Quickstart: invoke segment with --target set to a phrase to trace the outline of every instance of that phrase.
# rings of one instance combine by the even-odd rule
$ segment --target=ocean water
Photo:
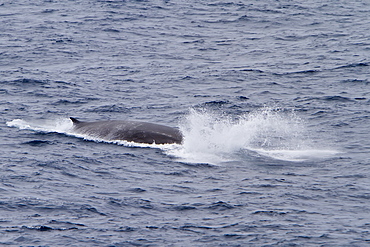
[[[0,1],[0,246],[368,246],[370,242],[370,17],[370,2],[361,0],[339,1],[296,0],[204,1],[137,0],[13,1]],[[107,141],[73,133],[71,116],[84,121],[113,120],[136,120],[162,124],[181,129],[184,137],[183,144],[163,145],[130,143],[125,141]]]

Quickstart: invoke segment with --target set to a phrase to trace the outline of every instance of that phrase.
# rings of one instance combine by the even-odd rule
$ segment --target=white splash
[[[206,163],[216,164],[226,161],[232,161],[236,159],[237,154],[244,150],[248,150],[263,156],[286,161],[302,161],[315,158],[327,158],[332,156],[339,152],[332,150],[324,150],[320,148],[316,148],[310,137],[303,120],[296,115],[293,111],[288,113],[270,108],[263,108],[261,110],[235,118],[221,114],[200,110],[191,109],[189,114],[185,118],[180,128],[184,136],[183,146],[167,150],[167,153],[179,158],[185,162]]]

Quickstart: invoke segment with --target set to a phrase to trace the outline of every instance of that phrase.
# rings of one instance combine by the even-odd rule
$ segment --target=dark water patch
[[[368,85],[370,83],[369,80],[370,79],[345,79],[347,80],[342,80],[341,83],[350,83],[359,84],[363,84]]]
[[[203,106],[222,106],[226,104],[227,104],[231,103],[227,100],[218,100],[216,101],[211,101],[203,103]]]
[[[36,132],[32,132],[27,136],[34,137],[38,137],[44,139],[55,139],[64,138],[68,139],[70,138],[65,136],[67,135],[61,133],[55,132],[51,132],[35,131]],[[55,144],[55,142],[51,142],[51,144]]]
[[[211,96],[210,95],[202,94],[203,95],[200,94],[196,94],[192,96],[195,98],[210,98]]]
[[[69,209],[74,206],[72,205],[58,205],[51,201],[45,201],[35,198],[18,198],[14,200],[7,200],[7,202],[2,205],[0,205],[4,209],[10,211],[19,211],[20,213],[25,212],[28,210],[32,210],[32,212],[39,212],[31,217],[42,217],[42,213],[45,212],[52,212],[50,211],[61,212]]]
[[[91,108],[87,109],[86,112],[103,113],[130,113],[131,111],[130,109],[124,106],[118,104],[114,104],[112,105],[107,105]]]
[[[297,97],[293,99],[294,101],[301,102],[311,101],[318,98],[310,96],[306,96],[304,97]]]
[[[29,145],[35,147],[41,147],[54,144],[54,143],[50,141],[38,140],[34,140],[30,141],[22,143],[23,144],[25,145]]]
[[[179,80],[186,81],[192,81],[197,79],[199,79],[191,76],[186,75],[188,76],[185,76]]]
[[[145,189],[137,188],[130,188],[132,189],[128,189],[127,191],[135,193],[142,193],[147,191]]]
[[[6,177],[6,180],[9,180],[9,184],[11,182],[16,184],[17,183],[25,182],[30,183],[35,183],[40,182],[31,174],[29,175],[10,175]],[[5,178],[4,179],[5,181]]]
[[[205,190],[208,192],[220,192],[224,190],[218,188],[214,188],[214,189]]]
[[[231,2],[226,2],[218,1],[220,2],[206,3],[205,2],[206,6],[215,7],[241,7],[245,6],[245,4],[241,2],[235,2],[229,1]]]
[[[272,6],[263,6],[265,7],[257,8],[252,8],[254,7],[249,8],[249,11],[252,11],[265,13],[270,14],[283,14],[283,12],[279,10],[270,8],[268,7],[274,7]]]
[[[349,124],[344,122],[338,122],[340,123],[336,123],[332,124],[332,126],[339,127],[344,127],[349,126]]]
[[[22,86],[35,86],[44,85],[50,82],[48,81],[39,80],[33,79],[29,79],[23,78],[25,79],[19,79],[9,83]]]
[[[102,162],[100,160],[88,157],[78,155],[74,155],[73,158],[77,161],[82,162],[86,164],[102,164]]]
[[[205,229],[209,230],[214,228],[207,226],[201,226],[189,224],[179,227],[179,230],[186,230],[188,231],[194,229]]]
[[[279,94],[275,92],[271,90],[272,91],[268,90],[264,90],[256,93],[255,94],[261,97],[266,97],[264,96],[270,95],[269,97],[271,97],[271,95],[276,95]]]
[[[109,28],[101,30],[105,32],[116,33],[120,33],[121,31],[117,29],[112,28]]]
[[[160,228],[156,226],[155,226],[146,226],[147,229],[154,229],[155,230]]]
[[[308,175],[303,174],[299,174],[292,172],[285,172],[287,173],[282,173],[282,175],[287,176],[300,177],[304,177]]]
[[[52,220],[48,223],[51,224],[53,224],[67,226],[79,226],[84,227],[87,225],[79,223],[75,223],[67,221]]]
[[[233,209],[235,208],[234,206],[228,203],[221,201],[214,203],[206,208],[208,209],[217,211],[221,211]]]
[[[359,199],[362,201],[365,200],[370,200],[370,193],[366,193],[362,194],[350,195],[348,197]]]
[[[73,42],[73,39],[69,38],[59,38],[55,39],[50,39],[50,41],[57,43],[68,43]],[[78,55],[76,54],[78,53],[74,53],[70,52],[70,54]]]
[[[80,228],[73,226],[75,227],[61,228],[54,228],[49,226],[43,225],[39,225],[41,226],[22,226],[21,229],[25,230],[23,229],[34,231],[46,232],[51,231],[66,231],[73,230],[77,230]]]
[[[252,22],[255,18],[249,15],[243,15],[234,20],[234,22],[240,23],[247,22]]]
[[[101,170],[94,170],[93,172],[99,177],[109,178],[115,175],[111,172],[107,170],[103,170],[105,169]],[[101,192],[104,194],[106,194],[106,192]],[[108,192],[107,192],[108,194],[110,193]]]
[[[303,200],[311,200],[315,199],[313,196],[309,196],[311,195],[309,193],[305,194],[298,194],[286,193],[285,192],[284,197],[293,199],[298,200],[296,199]],[[322,199],[324,197],[320,196],[314,196],[317,197],[316,199]]]
[[[261,211],[256,211],[251,214],[255,214],[259,215],[274,216],[280,216],[288,214],[285,212],[280,212],[272,210],[267,210],[269,211],[263,210]]]
[[[315,112],[310,115],[312,116],[321,116],[329,114],[328,113],[328,111],[320,110],[316,111]]]
[[[20,113],[24,114],[24,111],[28,111],[30,107],[29,106],[29,105],[21,103],[15,103],[7,102],[2,104],[3,110],[4,112],[2,113],[13,112],[22,112]]]
[[[189,172],[191,171],[177,171],[173,172],[165,173],[165,175],[174,176],[179,176],[177,177],[185,176],[191,173]]]
[[[323,72],[322,70],[309,69],[309,70],[292,71],[288,72],[278,73],[272,73],[272,75],[277,76],[294,76],[296,75],[298,79],[298,76],[304,76],[304,77],[316,74]]]
[[[171,188],[168,189],[160,187],[161,186],[156,187],[152,187],[153,190],[157,192],[167,193],[176,194],[189,194],[193,192],[193,189],[189,188],[190,187],[176,186],[176,185]]]
[[[216,111],[222,109],[223,109],[224,112],[227,109],[232,110],[239,109],[242,107],[237,104],[232,104],[232,102],[228,100],[216,100],[214,101],[210,101],[199,104],[193,107],[193,109],[196,109]]]
[[[182,43],[187,44],[201,44],[205,43],[205,40],[203,39],[198,39],[196,40],[189,41],[185,41]],[[186,77],[190,77],[188,78],[193,79],[193,77],[187,76],[182,79],[185,79]]]
[[[170,208],[176,211],[181,211],[196,210],[197,208],[198,207],[187,205],[178,205]]]
[[[44,162],[36,162],[35,165],[41,167],[47,168],[51,168],[59,170],[63,170],[64,168],[60,163],[59,161],[46,161]]]
[[[315,74],[320,72],[322,71],[318,70],[310,69],[311,70],[306,70],[291,72],[286,73],[287,75],[292,74]]]
[[[16,242],[26,242],[31,243],[33,239],[32,238],[28,238],[23,236],[21,236],[13,240]],[[11,245],[11,243],[7,243],[9,244],[4,244],[7,245]]]
[[[236,97],[241,101],[244,101],[249,100],[249,97],[243,96],[238,96],[240,97]]]
[[[353,99],[360,101],[367,100],[367,98],[363,97],[357,97]]]
[[[52,82],[58,85],[58,88],[63,87],[61,88],[66,88],[68,87],[69,89],[69,86],[73,86],[74,88],[79,87],[80,87],[77,83],[73,82],[70,82],[57,80]]]
[[[245,239],[251,236],[248,236],[240,234],[231,233],[228,233],[223,235],[227,240],[238,240]],[[240,246],[236,244],[235,246]]]
[[[232,228],[239,225],[239,223],[234,223],[230,224],[214,226],[200,225],[190,224],[186,224],[180,227],[179,229],[189,229],[193,228],[198,229],[207,229],[211,230],[216,229],[225,229]]]
[[[57,105],[55,106],[64,105],[76,105],[85,104],[89,102],[85,99],[71,100],[64,99],[60,99],[52,103],[52,105]]]
[[[122,155],[127,157],[131,157],[134,158],[138,157],[138,156],[132,153],[123,153]]]
[[[311,36],[303,36],[291,35],[287,35],[285,36],[277,36],[276,35],[275,40],[280,41],[288,41],[286,42],[298,41],[306,39],[310,37]]]
[[[347,97],[340,96],[336,95],[337,96],[325,96],[318,99],[320,99],[326,101],[333,101],[344,102],[348,102],[353,101],[353,100]]]
[[[141,199],[137,198],[130,198],[120,199],[114,198],[110,198],[108,199],[107,200],[107,204],[109,205],[121,207],[129,207],[147,209],[153,209],[155,208],[150,200]]]
[[[67,176],[73,178],[78,178],[79,176],[75,174],[69,173],[71,172],[63,171],[60,173],[65,176]]]
[[[212,235],[210,236],[206,235],[200,238],[195,240],[195,242],[200,242],[203,246],[206,243],[218,243],[216,242],[220,241],[220,236],[218,235]]]
[[[137,228],[135,228],[127,226],[123,226],[119,227],[120,228],[113,230],[116,232],[133,232],[137,230]]]
[[[200,52],[207,51],[217,51],[217,49],[215,48],[209,47],[207,48],[198,48],[198,51],[202,51]]]
[[[338,179],[344,178],[345,179],[351,178],[356,179],[360,179],[367,178],[367,175],[361,174],[354,174],[352,175],[342,175],[333,177],[333,178]]]
[[[87,204],[82,206],[81,205],[80,210],[82,210],[84,212],[95,214],[101,215],[102,216],[106,216],[106,214],[99,211],[94,207],[91,206]]]
[[[160,110],[171,109],[172,107],[168,105],[160,105],[157,104],[153,105],[148,105],[147,104],[146,109],[153,110],[158,110],[156,111]],[[161,98],[177,98],[177,96],[174,97],[173,95],[165,95],[161,93],[155,93],[155,95]]]
[[[42,231],[50,231],[54,229],[52,228],[47,226],[41,225],[43,226],[33,226],[35,227],[22,226],[23,229],[33,230]]]
[[[59,11],[57,10],[59,9],[44,9],[46,10],[42,10],[41,13],[44,14],[51,14]]]
[[[33,90],[26,93],[27,96],[35,97],[40,98],[53,98],[54,96],[50,94],[43,90],[35,89],[37,90]]]
[[[120,247],[137,246],[150,247],[159,246],[157,241],[151,240],[150,240],[142,238],[139,238],[135,240],[130,240],[119,242],[114,242],[113,245],[108,245],[108,247]],[[143,0],[137,0],[135,1],[142,2],[140,1],[146,2]]]
[[[300,102],[305,102],[310,103],[314,102],[318,100],[322,101],[326,101],[343,102],[349,102],[354,101],[350,98],[348,97],[338,96],[340,95],[335,95],[333,96],[321,96],[323,97],[312,96],[298,97],[294,99],[295,101]],[[311,110],[315,108],[311,107],[310,107]],[[328,107],[327,109],[332,109]]]
[[[370,66],[370,64],[368,63],[351,63],[351,64],[340,66],[333,69],[340,69],[351,68],[362,67],[366,67]]]
[[[216,168],[218,167],[214,165],[209,163],[192,163],[182,162],[178,162],[185,166],[196,168]]]
[[[264,193],[249,191],[243,191],[238,193],[240,195],[261,195]]]
[[[245,68],[247,69],[240,69],[239,71],[245,72],[249,72],[262,73],[267,73],[265,71],[257,69],[251,69]]]

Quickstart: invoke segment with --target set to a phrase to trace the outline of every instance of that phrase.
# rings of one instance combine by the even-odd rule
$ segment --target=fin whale
[[[91,122],[85,122],[77,120],[76,118],[70,117],[70,119],[73,123],[73,132],[80,134],[86,134],[92,137],[98,138],[110,141],[117,140],[122,140],[132,142],[154,144],[181,144],[183,138],[181,132],[174,128],[162,125],[144,122],[134,121],[128,121],[114,120]]]

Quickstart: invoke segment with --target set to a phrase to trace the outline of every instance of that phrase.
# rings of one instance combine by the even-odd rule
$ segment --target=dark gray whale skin
[[[77,120],[76,118],[70,117],[73,123],[73,131],[78,134],[86,134],[92,137],[98,138],[109,141],[118,140],[122,140],[132,142],[152,144],[181,144],[183,139],[181,132],[174,128],[162,125],[136,121],[128,121],[114,120],[91,122],[85,122]]]

